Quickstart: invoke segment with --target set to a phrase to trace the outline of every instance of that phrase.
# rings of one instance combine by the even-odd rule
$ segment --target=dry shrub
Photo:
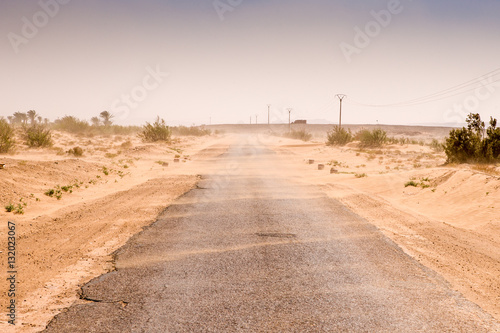
[[[153,142],[162,141],[169,142],[171,137],[172,133],[171,129],[167,126],[164,119],[162,119],[158,116],[156,120],[153,124],[147,122],[143,127],[142,131],[139,135],[144,142]]]
[[[4,119],[0,119],[0,153],[6,153],[10,151],[14,145],[15,143],[14,134],[14,130],[10,124]]]

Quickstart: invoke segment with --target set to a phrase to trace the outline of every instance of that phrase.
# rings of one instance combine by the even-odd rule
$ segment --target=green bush
[[[364,129],[356,133],[356,139],[360,141],[359,147],[379,147],[383,145],[387,142],[387,134],[384,130],[380,129],[375,129],[371,131]]]
[[[15,143],[14,136],[14,130],[10,124],[4,119],[0,119],[0,153],[5,153],[9,152],[12,147],[13,147]]]
[[[407,182],[407,184],[406,182],[404,186],[406,187],[410,186],[415,187],[417,187],[419,184],[412,180],[410,181]]]
[[[466,119],[468,126],[460,129],[453,129],[446,140],[445,147],[445,151],[448,163],[459,163],[476,162],[491,163],[500,160],[500,128],[497,128],[497,120],[491,117],[490,120],[490,126],[485,131],[485,124],[481,120],[480,115],[470,113]]]
[[[486,138],[483,141],[481,145],[481,151],[484,157],[488,161],[494,161],[500,159],[500,128],[497,128],[497,120],[491,117],[490,120],[490,125],[486,132],[487,134]]]
[[[327,133],[327,145],[345,145],[353,140],[353,137],[351,131],[341,127],[337,126],[335,126],[331,131]]]
[[[304,130],[292,130],[292,131],[284,135],[287,137],[304,141],[309,141],[312,137],[312,135]]]
[[[81,120],[75,117],[71,116],[66,116],[62,118],[55,121],[53,127],[54,129],[68,132],[73,133],[82,133],[86,132],[90,129],[90,125],[85,120]]]
[[[47,147],[52,145],[51,132],[52,131],[43,125],[38,123],[31,124],[33,125],[23,127],[26,143],[30,147]]]
[[[165,121],[158,116],[156,120],[153,124],[147,123],[143,126],[143,130],[139,135],[144,142],[149,142],[164,141],[169,142],[171,138],[172,132],[170,128],[166,125]]]
[[[11,203],[9,203],[9,204],[5,206],[6,212],[12,212],[14,211],[16,207]]]

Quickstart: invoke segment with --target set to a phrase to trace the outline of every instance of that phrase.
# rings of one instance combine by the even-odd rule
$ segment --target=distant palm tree
[[[36,119],[38,115],[35,110],[30,110],[27,112],[27,116],[29,119],[31,124],[34,124],[36,121]]]
[[[26,124],[28,118],[26,113],[20,112],[15,112],[13,115],[14,123],[19,124]]]
[[[92,117],[91,120],[92,125],[97,127],[98,126],[100,125],[100,121],[99,117]]]
[[[103,121],[104,126],[110,126],[112,123],[111,118],[115,117],[111,113],[107,111],[104,111],[100,113],[100,117],[104,120]]]

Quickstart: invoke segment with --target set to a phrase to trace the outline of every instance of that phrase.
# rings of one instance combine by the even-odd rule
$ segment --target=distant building
[[[292,123],[295,124],[307,124],[307,120],[296,120]]]

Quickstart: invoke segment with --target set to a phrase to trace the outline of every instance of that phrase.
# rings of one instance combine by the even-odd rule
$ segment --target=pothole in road
[[[283,238],[296,238],[296,236],[295,234],[287,233],[256,233],[257,236],[262,237],[266,237]]]

